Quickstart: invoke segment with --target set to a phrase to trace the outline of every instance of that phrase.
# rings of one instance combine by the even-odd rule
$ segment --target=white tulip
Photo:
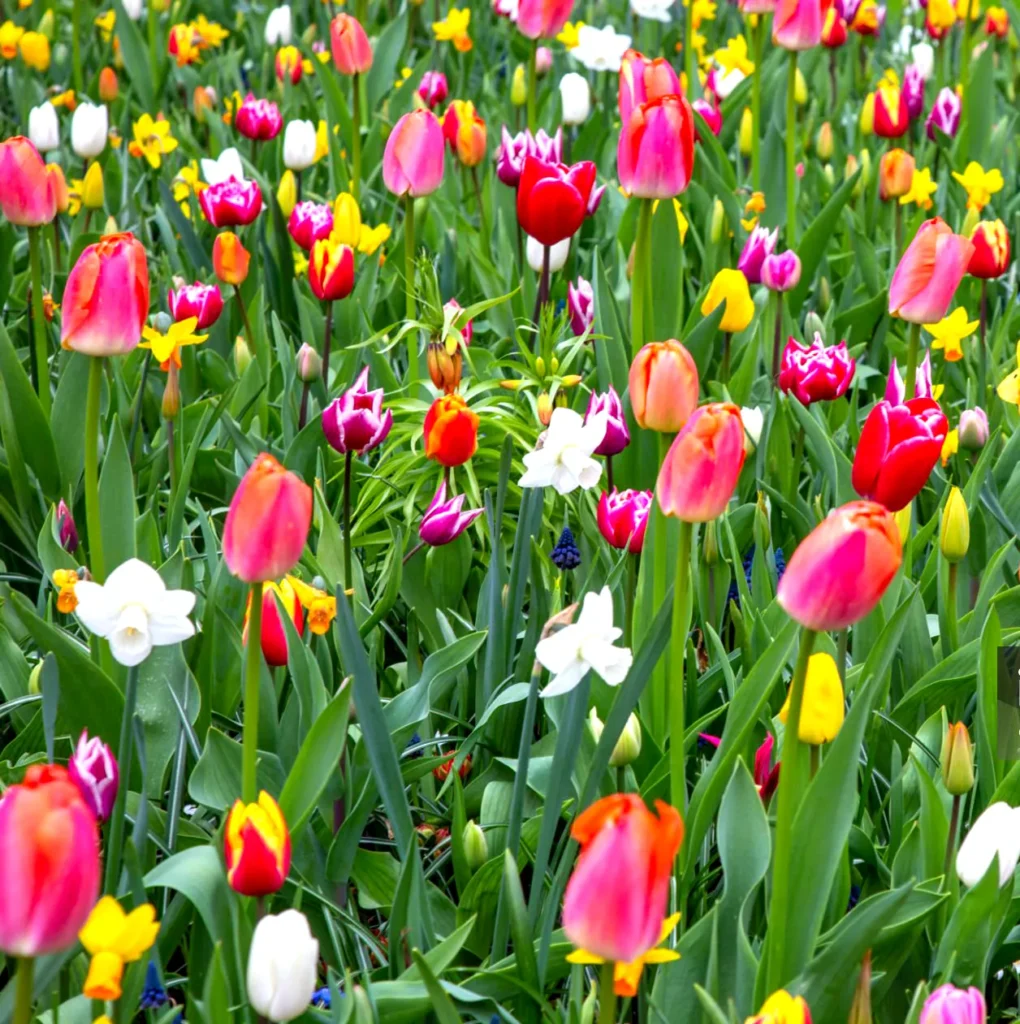
[[[266,915],[257,924],[252,937],[247,970],[247,991],[250,1004],[256,1013],[274,1022],[290,1021],[300,1016],[307,1010],[316,987],[319,944],[311,934],[306,917],[297,910],[289,909],[278,915]]]
[[[549,684],[543,689],[541,696],[550,697],[564,694],[575,688],[591,668],[609,685],[619,685],[625,679],[633,660],[631,650],[614,646],[614,642],[622,635],[622,629],[613,625],[613,601],[609,587],[604,587],[599,593],[590,592],[585,595],[577,621],[540,640],[535,649],[536,659],[554,675]]]
[[[912,46],[911,50],[912,62],[918,69],[923,80],[927,82],[931,78],[934,71],[934,52],[932,46],[926,42],[920,42]]]
[[[292,38],[292,14],[289,5],[282,5],[270,11],[265,26],[265,41],[268,46],[277,46],[290,45]]]
[[[201,162],[202,172],[202,179],[211,186],[228,180],[233,177],[239,181],[244,181],[244,171],[239,153],[235,147],[229,147],[221,152],[217,159],[202,158]]]
[[[591,110],[591,93],[589,83],[583,76],[576,72],[569,72],[562,77],[559,84],[559,88],[563,115],[562,120],[566,125],[579,125],[584,123],[589,117]]]
[[[102,585],[92,581],[81,581],[75,584],[76,615],[88,631],[108,639],[113,657],[121,664],[131,666],[139,664],[147,658],[153,647],[174,644],[194,636],[195,627],[187,617],[195,605],[195,594],[184,590],[169,590],[155,569],[133,557],[118,566]]]
[[[537,273],[541,272],[543,264],[544,245],[530,236],[526,236],[526,258],[531,269]],[[570,245],[570,239],[566,238],[550,247],[550,273],[556,272],[562,269],[566,262]]]
[[[745,450],[749,455],[758,445],[763,427],[764,415],[761,409],[754,407],[742,407],[740,411],[741,419],[745,433]]]
[[[56,109],[51,102],[47,101],[31,109],[29,114],[28,133],[30,140],[42,154],[60,147],[59,123]]]
[[[137,21],[141,18],[143,11],[143,0],[124,0],[124,9],[130,20]]]
[[[578,412],[565,407],[556,407],[552,413],[547,430],[540,436],[538,445],[535,450],[522,456],[526,470],[519,481],[521,487],[541,487],[552,486],[560,494],[568,494],[578,488],[589,489],[597,485],[602,475],[602,464],[591,456],[605,437],[609,415],[604,412],[593,414],[585,420]]]
[[[287,123],[284,134],[283,147],[283,157],[285,166],[292,171],[302,171],[311,166],[314,162],[316,150],[316,127],[311,120],[292,120]]]
[[[578,32],[578,45],[570,51],[571,56],[590,70],[601,71],[619,72],[623,55],[631,44],[631,36],[616,33],[612,26],[607,26],[602,30],[589,25],[583,25]]]
[[[968,886],[975,886],[984,876],[997,855],[1000,888],[1012,880],[1020,855],[1020,808],[1010,807],[1007,803],[1000,801],[988,806],[976,820],[961,844],[956,857],[956,872],[961,881]]]
[[[108,131],[108,111],[105,105],[94,105],[86,101],[78,104],[72,117],[71,134],[72,149],[81,159],[91,159],[101,155],[107,143]]]
[[[639,17],[666,23],[672,20],[671,9],[674,0],[630,0],[630,10]]]

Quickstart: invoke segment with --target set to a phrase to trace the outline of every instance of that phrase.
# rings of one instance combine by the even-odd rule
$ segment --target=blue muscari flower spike
[[[327,985],[316,990],[313,994],[311,1000],[311,1006],[323,1009],[331,1009],[331,992]]]
[[[406,746],[406,748],[412,748],[418,746],[421,742],[420,734],[416,731],[411,737]],[[411,759],[421,758],[424,754],[424,750],[418,749],[407,755]]]
[[[743,569],[747,586],[750,590],[752,583],[752,571],[755,546],[753,545],[743,561]],[[775,548],[774,553],[774,558],[778,583],[784,575],[786,567],[785,557],[781,548]],[[732,581],[727,596],[727,605],[733,600],[739,607],[740,603],[739,591],[735,581]]]
[[[144,985],[140,999],[139,1006],[141,1010],[157,1009],[166,1004],[169,1000],[166,990],[162,984],[157,966],[154,960],[150,960],[147,967]]]
[[[581,561],[581,556],[571,531],[568,527],[564,527],[559,539],[550,556],[553,563],[562,571],[572,570],[578,567]]]

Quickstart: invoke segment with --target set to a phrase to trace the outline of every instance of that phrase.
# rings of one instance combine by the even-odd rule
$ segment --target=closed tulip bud
[[[56,508],[54,516],[59,535],[61,545],[67,552],[74,552],[79,544],[79,537],[75,522],[70,510],[62,498]]]
[[[424,421],[425,457],[434,459],[444,466],[451,467],[461,465],[469,460],[477,449],[477,435],[479,418],[459,395],[445,395],[436,399],[430,407]]]
[[[559,84],[559,88],[563,118],[563,123],[574,126],[583,124],[591,114],[591,88],[586,78],[576,72],[569,72],[562,77]]]
[[[83,205],[89,209],[101,209],[105,202],[105,192],[102,166],[97,162],[93,162],[89,166],[84,176],[81,196]]]
[[[550,423],[554,406],[552,399],[548,392],[543,391],[538,397],[536,404],[537,408],[537,416],[540,423],[543,427],[547,427]]]
[[[71,133],[71,145],[76,155],[83,159],[92,159],[100,155],[107,144],[109,126],[107,106],[103,105],[97,106],[87,102],[77,104],[72,118]]]
[[[264,39],[267,46],[285,46],[290,44],[292,40],[293,24],[292,12],[289,6],[285,4],[270,10],[264,29]]]
[[[968,266],[968,274],[986,280],[998,278],[1008,269],[1010,260],[1010,238],[1003,222],[998,219],[994,221],[981,221],[975,224],[970,233],[970,239],[974,246],[974,250]]]
[[[332,54],[335,66],[341,74],[350,75],[365,73],[371,68],[373,57],[371,46],[364,29],[357,19],[345,13],[335,15],[330,25],[330,34]]]
[[[297,185],[295,173],[289,168],[283,172],[277,191],[277,202],[284,216],[289,218],[297,203]]]
[[[164,419],[171,420],[175,418],[180,410],[180,395],[179,376],[177,372],[172,372],[168,374],[163,393],[161,405],[161,411]]]
[[[918,1024],[985,1024],[987,1017],[987,1010],[984,997],[980,989],[972,986],[966,989],[958,988],[948,983],[942,985],[929,995],[922,1007]],[[1005,803],[998,803],[991,806],[1002,812],[1000,818],[1006,816],[1006,812],[1011,810]],[[1013,875],[1013,865],[1008,865],[1008,859],[1004,861],[1008,867],[1010,880]],[[1000,856],[1000,864],[1005,860]],[[1010,835],[1009,843],[1013,841]],[[975,884],[980,879],[974,879]]]
[[[640,722],[636,714],[631,713],[612,753],[609,762],[612,767],[624,767],[634,762],[640,754],[642,745],[642,731]]]
[[[873,1020],[871,1009],[871,982],[872,978],[871,965],[871,954],[870,950],[865,953],[848,1019],[847,1024],[872,1024]]]
[[[55,18],[52,8],[45,11],[39,21],[38,26],[38,32],[52,42],[54,37]]]
[[[287,123],[284,133],[283,150],[284,163],[287,169],[295,171],[303,171],[314,164],[316,151],[316,127],[311,120],[293,120]]]
[[[306,918],[298,910],[290,909],[278,915],[266,915],[257,923],[252,937],[247,968],[247,992],[250,1005],[256,1013],[272,1022],[290,1021],[304,1014],[310,1003],[317,983],[319,946],[311,932]]]
[[[315,242],[311,250],[308,269],[308,277],[311,288],[316,297],[327,302],[345,298],[354,289],[354,255],[351,247],[337,243],[330,238],[324,238]]]
[[[822,275],[819,282],[818,297],[818,303],[819,309],[823,315],[827,312],[831,304],[831,286],[827,276]]]
[[[750,108],[745,107],[742,113],[739,128],[738,139],[740,155],[745,156],[750,156],[752,152],[752,139],[754,128],[753,114]]]
[[[27,686],[27,692],[31,695],[37,695],[41,694],[41,678],[43,662],[39,661],[31,670]]]
[[[822,169],[822,173],[825,180],[830,187],[834,187],[835,183],[835,174],[832,165],[829,163],[825,163]]]
[[[105,103],[112,103],[118,98],[119,88],[118,79],[116,73],[112,67],[107,66],[102,69],[99,78],[99,97]]]
[[[622,125],[617,150],[618,176],[625,193],[642,198],[665,199],[673,198],[687,189],[693,169],[695,132],[693,110],[683,95],[665,95],[647,101],[634,108]]]
[[[943,782],[947,792],[954,796],[959,796],[971,791],[975,780],[973,762],[973,747],[966,725],[962,722],[950,723],[943,739],[940,757],[940,764]]]
[[[352,248],[357,248],[361,236],[362,222],[358,202],[351,193],[341,193],[334,202],[333,211],[332,233],[335,240]]]
[[[240,799],[236,801],[227,817],[224,834],[224,850],[228,882],[233,890],[245,896],[265,896],[278,891],[287,879],[291,860],[291,841],[285,818],[276,801],[266,791],[260,791],[257,803],[244,804]]]
[[[726,226],[726,220],[725,207],[720,199],[716,198],[713,203],[710,223],[709,236],[710,240],[713,244],[717,244],[722,240]]]
[[[409,195],[415,198],[430,194],[439,188],[443,178],[445,140],[440,122],[429,109],[416,109],[402,116],[395,125],[387,140],[383,157],[383,178],[387,188],[397,196]]]
[[[915,161],[912,155],[901,149],[895,148],[887,151],[881,159],[879,167],[879,194],[883,201],[899,198],[909,192],[915,170]]]
[[[940,549],[944,558],[950,563],[957,563],[965,557],[969,548],[970,536],[970,525],[966,502],[960,489],[954,485],[951,489],[942,513],[940,535]]]
[[[682,428],[696,408],[698,400],[699,380],[697,367],[689,351],[678,341],[671,339],[664,342],[651,342],[642,347],[631,365],[629,373],[629,394],[634,415],[639,427],[665,433],[675,433]]]
[[[767,550],[771,545],[771,532],[769,518],[769,509],[763,493],[759,491],[754,511],[753,532],[756,545],[763,550]]]
[[[89,738],[87,730],[82,732],[72,756],[68,762],[68,775],[78,788],[84,800],[100,822],[109,820],[115,801],[119,784],[119,769],[112,751],[99,737]]]
[[[469,871],[473,873],[479,869],[489,858],[488,844],[484,831],[472,820],[467,821],[463,831],[463,845],[465,858]]]
[[[830,122],[826,121],[821,126],[817,135],[816,142],[816,152],[819,158],[824,161],[830,160],[832,156],[834,148],[832,127]]]
[[[230,231],[218,233],[213,246],[213,265],[216,276],[222,282],[236,286],[244,282],[248,274],[250,259],[250,254],[244,247],[237,235]]]
[[[800,281],[802,268],[801,261],[794,250],[785,250],[784,252],[770,254],[764,260],[761,267],[761,281],[770,291],[781,292],[789,291],[796,287]]]
[[[320,379],[322,374],[322,360],[320,354],[307,342],[302,344],[297,354],[296,361],[298,379],[307,384],[312,383]]]
[[[837,666],[832,656],[827,653],[819,653],[810,656],[805,680],[798,735],[801,742],[816,746],[832,741],[838,733],[844,719],[844,700],[842,684]],[[790,707],[789,693],[778,717],[785,725]]]
[[[523,64],[518,64],[515,68],[512,76],[511,91],[511,101],[513,105],[519,107],[525,105],[527,98],[527,87],[526,70]]]
[[[986,413],[979,406],[971,409],[964,410],[960,415],[958,431],[959,446],[969,451],[977,451],[983,448],[989,438],[989,426]]]
[[[859,116],[859,128],[862,135],[868,136],[874,133],[875,113],[875,108],[876,100],[875,93],[868,93],[865,98],[862,104]]]
[[[235,371],[240,378],[251,364],[253,356],[250,349],[244,338],[239,335],[235,338],[233,350],[233,356]]]

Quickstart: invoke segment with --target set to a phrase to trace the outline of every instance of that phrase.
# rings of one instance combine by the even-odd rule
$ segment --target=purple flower
[[[560,164],[562,151],[562,128],[558,129],[555,135],[551,137],[541,128],[534,136],[528,129],[511,136],[505,125],[501,129],[501,143],[496,158],[497,164],[496,168],[498,179],[508,186],[516,188],[522,171],[525,157],[529,155],[535,156],[547,163]],[[589,213],[593,213],[594,209],[589,209]]]
[[[322,414],[323,431],[329,444],[341,454],[354,453],[361,454],[379,445],[387,437],[392,425],[392,411],[382,411],[384,389],[368,390],[367,383],[369,370],[366,366],[353,386],[332,402]]]
[[[787,250],[782,253],[768,255],[764,260],[761,267],[761,281],[770,291],[785,292],[795,288],[800,280],[802,267],[798,255],[792,250]]]
[[[961,989],[947,983],[936,989],[925,1001],[919,1019],[919,1024],[985,1024],[987,1017],[987,1010],[982,992],[976,987]]]
[[[914,398],[933,398],[933,388],[930,353],[927,352],[924,359],[917,368],[915,375]],[[904,404],[906,388],[898,369],[897,360],[893,358],[887,381],[887,385],[884,398],[895,405]]]
[[[754,285],[760,284],[762,280],[761,274],[763,262],[774,252],[778,236],[778,228],[769,233],[767,228],[760,226],[756,226],[747,238],[738,261],[738,269],[743,273],[749,284]]]
[[[62,498],[56,508],[55,517],[58,528],[61,546],[68,552],[75,552],[79,545],[79,538],[74,518],[65,502]]]
[[[461,511],[466,496],[462,493],[446,501],[446,484],[444,480],[440,485],[422,519],[419,529],[419,535],[422,541],[432,546],[440,546],[449,543],[455,539],[482,514],[483,509]]]
[[[611,384],[605,394],[591,393],[585,417],[585,423],[594,415],[605,412],[607,418],[605,436],[594,450],[593,454],[605,456],[613,456],[623,451],[631,441],[621,401]]]
[[[588,216],[593,216],[598,209],[607,185],[601,185],[603,186],[593,187],[590,193],[586,214]]]
[[[925,96],[925,80],[922,75],[921,70],[916,64],[911,63],[905,68],[903,91],[906,102],[909,119],[914,120],[923,112]]]
[[[568,282],[568,298],[567,303],[570,316],[571,328],[576,336],[581,336],[591,327],[594,321],[594,296],[592,284],[579,275],[576,287],[572,282]]]
[[[98,737],[90,739],[86,729],[81,735],[74,752],[68,763],[68,774],[80,791],[85,802],[100,821],[109,819],[118,791],[119,772],[116,760],[108,746]]]
[[[962,102],[954,90],[947,86],[942,88],[938,94],[926,121],[926,128],[929,139],[936,141],[935,128],[951,138],[955,137],[959,127],[961,115]]]
[[[720,134],[723,122],[721,108],[714,103],[712,103],[702,97],[698,97],[692,104],[693,109],[703,118],[711,131],[716,137]]]

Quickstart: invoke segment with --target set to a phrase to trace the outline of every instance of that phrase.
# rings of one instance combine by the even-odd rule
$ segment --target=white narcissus
[[[210,186],[219,184],[232,178],[241,182],[245,180],[243,167],[238,150],[234,147],[229,147],[222,151],[217,159],[202,158],[201,163],[203,180]]]
[[[599,71],[619,72],[623,55],[631,46],[631,36],[618,34],[611,25],[601,29],[588,25],[582,25],[578,33],[578,45],[570,51],[570,56],[590,70]]]
[[[740,411],[741,419],[745,432],[745,450],[749,455],[758,445],[763,427],[764,417],[763,411],[756,407],[742,407]]]
[[[195,604],[195,594],[184,590],[169,590],[157,571],[139,560],[132,558],[118,566],[102,585],[92,581],[81,581],[75,584],[76,614],[81,623],[91,632],[108,640],[113,657],[121,664],[131,667],[139,664],[147,658],[153,647],[178,643],[194,635],[196,629],[188,617]]]
[[[604,587],[599,593],[590,592],[585,595],[577,621],[540,640],[536,647],[535,657],[554,676],[540,694],[544,697],[559,696],[577,687],[589,670],[593,670],[609,685],[619,685],[625,679],[633,660],[631,650],[614,646],[614,642],[622,635],[622,629],[613,625],[613,601],[609,587]]]
[[[319,943],[312,935],[306,917],[297,910],[289,909],[278,915],[267,915],[260,920],[253,933],[247,969],[247,989],[249,1001],[256,1013],[273,1022],[290,1021],[302,1015],[308,1008],[316,987]]]
[[[932,77],[934,70],[934,49],[928,42],[918,42],[911,47],[912,62],[917,68],[923,81],[927,81]]]
[[[965,885],[974,886],[983,878],[997,854],[1000,888],[1012,880],[1020,855],[1020,808],[1013,808],[1001,800],[989,805],[974,822],[959,848],[956,859],[956,874]]]
[[[602,475],[602,464],[592,455],[605,436],[608,420],[607,414],[603,412],[588,417],[587,421],[578,413],[566,407],[558,407],[553,410],[548,427],[535,450],[523,456],[526,469],[520,480],[521,487],[539,487],[552,486],[560,494],[568,494],[578,488],[589,489],[597,485]]]

